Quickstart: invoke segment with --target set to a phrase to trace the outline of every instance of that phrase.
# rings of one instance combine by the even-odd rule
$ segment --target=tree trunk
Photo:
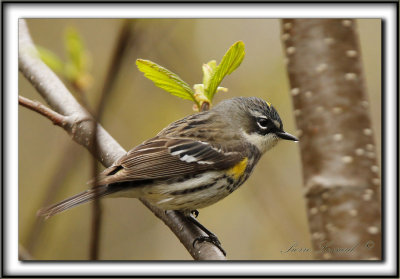
[[[287,58],[287,65],[300,144],[307,207],[314,252],[317,259],[332,260],[381,260],[381,206],[379,169],[376,157],[374,141],[364,80],[355,20],[348,19],[284,19],[282,23],[282,37]]]

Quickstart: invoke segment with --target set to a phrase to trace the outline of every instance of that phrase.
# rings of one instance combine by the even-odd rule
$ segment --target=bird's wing
[[[220,170],[230,168],[243,159],[244,155],[240,152],[222,150],[220,146],[213,145],[204,142],[186,138],[176,138],[156,137],[147,141],[133,149],[116,161],[113,165],[102,172],[97,179],[97,185],[110,184],[129,181],[147,180],[167,178],[177,176],[188,175],[207,170]]]

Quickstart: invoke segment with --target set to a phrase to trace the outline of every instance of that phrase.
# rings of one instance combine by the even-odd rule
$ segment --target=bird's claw
[[[196,218],[197,218],[199,214],[199,211],[197,210],[192,210],[191,213],[195,219]]]

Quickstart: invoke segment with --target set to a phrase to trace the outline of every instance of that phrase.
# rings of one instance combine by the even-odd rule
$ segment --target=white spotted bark
[[[356,22],[350,19],[284,19],[282,23],[282,38],[284,45],[288,72],[300,145],[306,201],[314,254],[316,259],[333,260],[381,260],[381,225],[380,168],[377,163],[375,146],[369,113],[369,103],[366,92],[357,33]]]

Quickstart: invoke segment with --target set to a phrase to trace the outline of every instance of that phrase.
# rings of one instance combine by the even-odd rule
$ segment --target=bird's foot
[[[197,210],[192,210],[191,213],[194,218],[197,218],[199,215],[199,211]]]

